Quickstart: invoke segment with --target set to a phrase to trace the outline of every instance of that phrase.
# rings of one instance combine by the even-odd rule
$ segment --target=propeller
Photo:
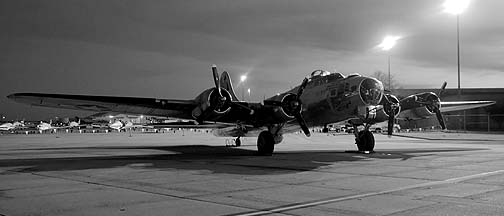
[[[447,84],[446,80],[442,85],[440,90],[438,94],[438,97],[441,97],[442,93],[444,92],[447,85]]]
[[[440,96],[444,91],[446,87],[447,83],[448,82],[444,82],[440,90],[438,95],[435,95],[437,94],[431,92],[427,95],[423,101],[417,101],[420,103],[425,105],[429,111],[434,112],[439,123],[442,129],[444,130],[446,129],[446,125],[442,114],[440,110],[441,106],[441,103]],[[419,99],[418,97],[417,100]]]
[[[436,114],[436,116],[441,127],[444,131],[446,128],[446,127],[443,116],[440,110],[441,105],[441,101],[440,98],[445,89],[447,85],[447,84],[446,80],[442,85],[440,90],[438,94],[436,106],[434,110]]]
[[[210,98],[211,102],[209,107],[203,111],[203,113],[197,117],[196,121],[199,123],[203,123],[204,120],[215,110],[217,110],[224,106],[227,99],[226,97],[222,95],[220,84],[219,75],[217,70],[217,66],[215,65],[216,64],[212,65],[212,71],[215,87],[217,91],[218,95],[217,97],[212,97]]]
[[[216,64],[212,65],[212,71],[213,75],[214,83],[219,95],[222,99],[222,96],[223,98],[221,90],[220,85],[219,75],[217,70],[217,66],[215,65]]]
[[[397,110],[400,106],[400,103],[398,99],[394,96],[389,94],[385,94],[384,97],[385,98],[387,102],[384,106],[385,112],[387,113],[388,117],[388,131],[387,133],[389,136],[392,135],[393,131],[393,127],[395,122],[396,108]]]
[[[301,128],[307,137],[310,137],[311,135],[311,134],[302,115],[302,104],[300,98],[308,82],[308,80],[309,79],[305,78],[302,83],[299,89],[298,90],[296,100],[299,104],[299,111],[295,112],[295,116]]]
[[[281,101],[269,100],[265,100],[263,104],[273,106],[278,106],[282,107],[282,109],[288,113],[293,115],[296,119],[300,126],[306,136],[311,136],[311,134],[304,119],[302,115],[302,103],[300,99],[301,96],[309,80],[305,78],[299,88],[296,94],[292,94],[287,96]]]
[[[446,127],[443,116],[440,110],[441,104],[441,102],[438,96],[434,94],[429,94],[431,95],[428,95],[425,102],[421,102],[425,104],[428,110],[435,113],[437,118],[440,125],[443,130],[447,128]]]

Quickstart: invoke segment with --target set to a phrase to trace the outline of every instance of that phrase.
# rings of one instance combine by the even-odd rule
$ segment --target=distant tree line
[[[388,73],[383,72],[379,70],[373,73],[372,76],[373,77],[379,80],[383,83],[384,89],[389,90],[389,82]],[[390,79],[390,89],[400,89],[403,87],[401,87],[393,74],[391,74]]]

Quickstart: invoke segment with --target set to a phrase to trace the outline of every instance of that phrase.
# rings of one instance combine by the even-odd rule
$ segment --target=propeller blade
[[[300,86],[299,90],[298,88],[297,96],[298,100],[300,98],[304,90],[304,89],[306,86],[308,82],[308,80],[309,79],[305,78]]]
[[[212,65],[212,70],[215,86],[217,89],[220,97],[222,97],[222,95],[220,85],[219,75],[217,70],[217,66],[215,65],[216,64]]]
[[[442,85],[440,90],[438,94],[438,97],[442,97],[441,96],[445,89],[447,85],[447,84],[446,80]]]
[[[388,129],[387,133],[389,136],[393,134],[393,129],[395,116],[395,112],[393,108],[391,108],[391,109],[388,120]]]
[[[301,113],[302,111],[302,103],[300,100],[300,98],[308,82],[308,80],[309,79],[305,78],[300,86],[298,90],[296,99],[299,103],[299,113],[295,116],[301,128],[307,137],[310,137],[311,135],[311,134]]]
[[[443,116],[440,110],[439,109],[435,109],[436,116],[442,129],[445,130],[446,128],[446,127]]]
[[[296,115],[296,118],[301,128],[307,137],[310,137],[311,135],[311,134],[302,115],[301,113],[300,113]]]

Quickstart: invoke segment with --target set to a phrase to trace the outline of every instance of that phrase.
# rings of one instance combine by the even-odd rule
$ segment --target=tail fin
[[[224,71],[221,75],[220,82],[220,86],[225,89],[229,92],[231,96],[233,101],[239,101],[239,100],[236,95],[233,88],[230,77],[229,76],[228,72]]]

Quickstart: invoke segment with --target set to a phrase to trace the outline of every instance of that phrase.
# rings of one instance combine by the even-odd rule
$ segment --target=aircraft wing
[[[193,122],[175,122],[171,123],[156,123],[148,124],[144,125],[149,127],[159,129],[162,128],[223,128],[227,127],[236,126],[236,124],[224,123],[207,123],[197,124]]]
[[[132,114],[142,114],[156,116],[168,116],[176,118],[188,119],[192,119],[191,112],[198,104],[192,100],[176,100],[149,98],[127,97],[105,96],[76,95],[56,94],[34,93],[16,93],[8,96],[7,97],[17,102],[28,104],[36,106],[59,108],[103,112],[114,112]]]
[[[447,101],[445,102],[441,102],[441,106],[440,111],[443,112],[459,111],[477,108],[488,106],[492,105],[496,103],[495,101]]]

